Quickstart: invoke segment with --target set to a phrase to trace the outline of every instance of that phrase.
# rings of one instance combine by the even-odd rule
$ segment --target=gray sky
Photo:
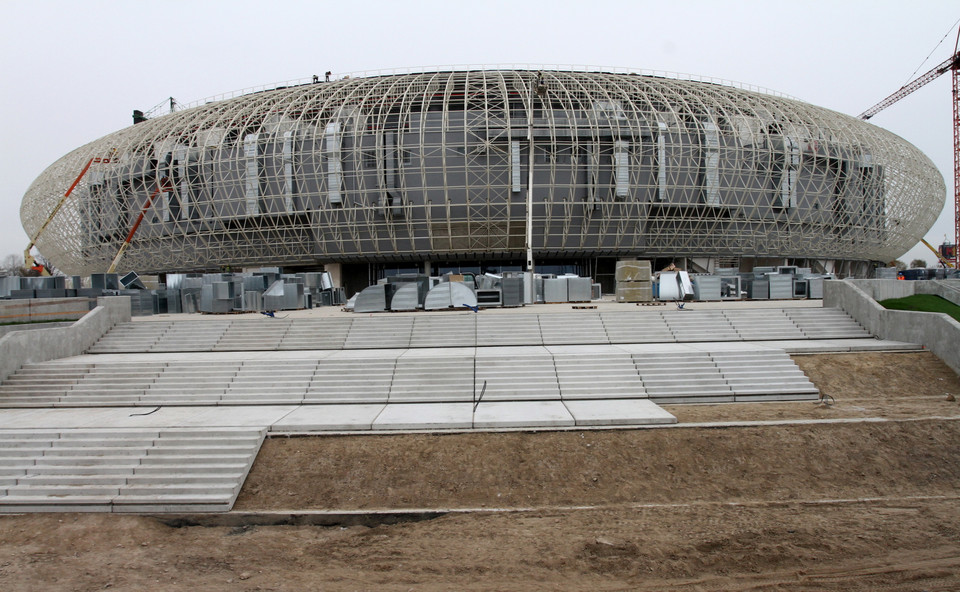
[[[952,55],[957,30],[947,31],[960,16],[957,0],[697,1],[525,0],[406,0],[361,2],[230,0],[99,1],[1,0],[0,71],[3,75],[0,180],[0,257],[23,251],[29,241],[19,221],[20,202],[27,188],[44,169],[72,149],[131,124],[131,110],[151,108],[171,96],[185,103],[240,89],[305,78],[331,70],[336,73],[423,66],[473,64],[595,65],[686,73],[736,81],[776,90],[806,101],[855,116],[904,84],[946,33],[948,37],[916,74],[921,74]],[[925,238],[935,245],[953,234],[953,172],[950,77],[948,73],[871,120],[906,139],[930,157],[947,180],[947,207]],[[902,259],[924,258],[932,265],[933,255],[920,245]]]

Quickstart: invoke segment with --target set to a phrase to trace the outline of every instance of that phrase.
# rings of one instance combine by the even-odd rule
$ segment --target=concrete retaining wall
[[[942,297],[960,306],[960,280],[941,280],[937,281],[919,281],[914,283],[918,284],[916,293],[925,294],[934,294]]]
[[[875,300],[880,301],[888,299],[907,297],[916,294],[928,294],[940,296],[960,306],[960,280],[897,281],[893,280],[845,280],[853,283]]]
[[[74,321],[66,321],[62,322],[57,322],[35,323],[12,325],[0,325],[0,337],[15,331],[23,331],[43,329],[68,327],[72,325]]]
[[[131,320],[130,298],[126,296],[98,297],[96,308],[68,327],[64,328],[50,328],[12,332],[0,338],[0,381],[2,381],[25,364],[47,361],[81,354],[94,344],[101,336],[118,323]]]
[[[0,323],[28,323],[53,320],[78,320],[88,313],[92,307],[90,298],[47,298],[42,299],[17,299],[0,301]]]
[[[877,300],[905,297],[918,293],[931,293],[926,291],[934,288],[920,284],[934,284],[939,282],[883,280],[845,280],[824,282],[824,307],[834,307],[843,309],[869,331],[880,338],[921,344],[935,354],[956,372],[960,374],[960,324],[947,314],[889,310],[878,304]]]

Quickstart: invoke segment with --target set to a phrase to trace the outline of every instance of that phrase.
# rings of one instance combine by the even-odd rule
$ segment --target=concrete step
[[[610,342],[600,315],[596,313],[588,313],[584,314],[548,314],[538,315],[539,319],[542,338],[545,344],[606,344]]]
[[[410,347],[415,348],[442,347],[475,347],[477,338],[477,316],[472,312],[468,314],[452,314],[448,315],[419,317],[415,319],[411,334]]]
[[[139,512],[182,512],[203,508],[230,509],[265,435],[265,430],[236,428],[164,429],[3,430],[0,434],[0,490],[0,512],[32,510],[43,511],[129,511],[136,503]]]
[[[640,311],[628,313],[601,313],[601,318],[610,343],[647,343],[674,342],[674,337],[662,314],[658,311]]]
[[[870,335],[840,309],[803,308],[798,309],[726,310],[642,310],[607,313],[579,312],[542,314],[484,315],[453,313],[449,315],[407,316],[374,315],[340,319],[238,319],[228,321],[200,321],[184,320],[157,322],[139,321],[118,325],[92,347],[89,352],[262,351],[308,349],[359,349],[574,344],[640,343],[847,338],[862,338]]]
[[[525,400],[529,401],[544,400],[560,400],[560,389],[552,356],[547,353],[514,357],[487,357],[477,358],[475,391],[487,401]]]
[[[785,395],[791,400],[815,400],[820,393],[788,355],[783,351],[765,350],[761,351],[718,352],[711,353],[711,357],[739,401],[754,400],[784,400]]]
[[[476,322],[477,346],[520,345],[541,345],[543,342],[539,320],[536,315],[517,314],[515,315],[477,316]]]

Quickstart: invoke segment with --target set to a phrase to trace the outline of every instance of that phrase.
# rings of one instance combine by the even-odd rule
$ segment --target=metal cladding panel
[[[763,280],[755,279],[746,282],[747,297],[751,299],[770,299],[769,285],[769,281],[765,279]]]
[[[212,284],[205,284],[201,290],[199,308],[199,312],[213,312],[214,302],[214,293]]]
[[[415,282],[402,284],[393,295],[390,304],[390,310],[395,311],[413,311],[418,309],[420,304],[419,291],[419,285]]]
[[[658,300],[665,301],[679,300],[683,298],[683,292],[677,272],[660,272],[659,277],[657,282],[658,286]]]
[[[502,305],[506,307],[515,307],[524,304],[524,277],[506,277],[501,280],[501,289]]]
[[[299,284],[284,283],[283,306],[283,310],[294,310],[304,308],[304,299],[303,286]]]
[[[812,299],[823,299],[823,290],[824,278],[807,278],[808,286],[808,297]]]
[[[104,290],[120,290],[119,275],[114,273],[95,273],[91,275],[91,287],[95,289]]]
[[[543,279],[544,288],[543,297],[545,303],[557,303],[568,302],[568,282],[566,278],[556,278],[552,279]]]
[[[13,277],[0,277],[0,297],[7,297],[10,295],[11,291],[20,289],[20,278],[15,276]]]
[[[477,307],[477,299],[476,295],[472,289],[466,285],[460,282],[443,282],[433,287],[428,293],[424,305],[425,310],[438,310],[450,308],[458,308],[470,306]]]
[[[387,309],[385,289],[386,286],[382,284],[377,284],[368,287],[361,291],[355,298],[353,311],[356,313],[362,313],[381,312]]]
[[[794,279],[792,275],[788,274],[782,275],[772,275],[768,276],[769,288],[769,297],[772,299],[790,299],[794,297],[793,290],[793,283]]]
[[[694,276],[692,279],[694,290],[694,297],[697,300],[712,301],[720,300],[721,296],[721,276]]]
[[[232,284],[228,282],[217,282],[212,284],[212,298],[216,300],[226,300],[233,297],[232,289]]]
[[[577,277],[577,278],[567,278],[567,297],[569,302],[587,302],[592,300],[592,282],[591,278],[585,278]]]

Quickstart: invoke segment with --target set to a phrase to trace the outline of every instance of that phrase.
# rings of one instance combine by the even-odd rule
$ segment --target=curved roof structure
[[[944,180],[930,160],[908,142],[872,124],[796,100],[719,84],[623,73],[489,69],[372,76],[290,86],[212,102],[144,121],[78,148],[49,167],[29,188],[20,207],[23,227],[33,236],[89,161],[93,163],[36,243],[41,253],[68,274],[105,271],[142,211],[144,216],[120,267],[146,272],[208,270],[226,266],[313,264],[328,262],[522,258],[528,239],[536,257],[645,256],[763,256],[890,261],[912,247],[937,218],[945,200]]]

